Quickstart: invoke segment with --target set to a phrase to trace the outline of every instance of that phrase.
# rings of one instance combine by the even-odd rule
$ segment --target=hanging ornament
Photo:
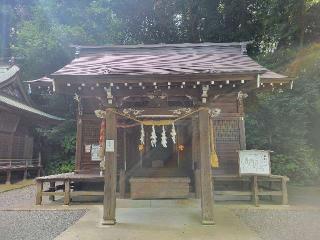
[[[140,144],[143,145],[145,144],[144,138],[145,140],[145,134],[143,124],[141,124],[140,139]]]
[[[152,125],[152,130],[150,138],[151,140],[151,145],[152,147],[156,147],[157,140],[157,136],[155,131],[155,127],[156,126]]]
[[[173,143],[176,144],[176,132],[174,123],[172,123],[172,128],[170,133]]]
[[[144,145],[143,144],[139,144],[138,147],[138,149],[141,153],[144,149]]]
[[[167,139],[164,126],[162,126],[161,142],[161,143],[164,148],[167,148]]]
[[[184,145],[180,144],[178,147],[178,151],[182,152],[184,149]]]

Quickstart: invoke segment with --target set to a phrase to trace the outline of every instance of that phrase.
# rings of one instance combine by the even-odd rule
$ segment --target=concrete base
[[[184,202],[183,205],[188,207],[173,208],[167,207],[160,207],[157,201],[158,207],[140,207],[146,203],[139,202],[141,205],[137,207],[121,208],[116,208],[116,213],[117,223],[112,226],[102,225],[101,223],[103,212],[102,206],[90,206],[88,213],[72,226],[55,239],[58,240],[86,240],[99,239],[112,240],[116,239],[127,240],[145,240],[176,239],[186,240],[190,239],[213,240],[261,240],[257,235],[241,222],[239,218],[231,212],[227,206],[215,206],[215,225],[201,225],[201,209],[199,207],[194,207],[194,202],[190,203],[192,207]],[[132,205],[127,203],[122,205]],[[164,202],[164,206],[169,204]]]

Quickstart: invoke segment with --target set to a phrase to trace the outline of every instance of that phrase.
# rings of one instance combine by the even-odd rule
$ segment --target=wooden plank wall
[[[245,140],[241,133],[242,119],[244,114],[242,103],[238,101],[236,94],[232,95],[224,96],[216,100],[213,106],[222,110],[220,116],[214,120],[214,124],[216,135],[216,148],[219,159],[220,167],[214,170],[214,175],[231,174],[238,174],[238,155],[237,151],[241,149],[241,145],[240,142]],[[80,165],[79,167],[81,172],[99,171],[99,161],[91,161],[91,154],[84,151],[84,146],[87,144],[98,144],[99,140],[100,120],[92,114],[84,114],[82,117],[82,135],[81,156]],[[127,169],[131,169],[137,167],[140,158],[138,148],[140,129],[138,125],[137,127],[127,129]],[[184,130],[190,138],[184,139],[185,149],[185,158],[189,160],[184,162],[191,163],[192,153],[191,148],[192,142],[191,138],[192,134],[192,128],[191,119],[184,121],[190,123],[190,127],[184,124]],[[124,168],[123,155],[123,143],[119,141],[118,150],[118,170]],[[122,139],[123,133],[123,129],[118,129],[118,140]]]

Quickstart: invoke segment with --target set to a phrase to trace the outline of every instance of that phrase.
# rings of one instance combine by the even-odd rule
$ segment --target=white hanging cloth
[[[176,134],[177,136],[174,123],[172,123],[172,128],[170,133],[173,143],[176,144]]]
[[[157,136],[155,131],[155,127],[156,126],[152,125],[152,130],[150,138],[151,140],[151,145],[152,147],[156,147],[157,140]]]
[[[167,148],[167,139],[165,131],[165,127],[163,125],[162,127],[161,142],[162,146],[165,148]]]
[[[140,139],[140,144],[143,145],[145,144],[145,140],[143,139],[145,139],[145,135],[144,128],[143,124],[141,124]]]

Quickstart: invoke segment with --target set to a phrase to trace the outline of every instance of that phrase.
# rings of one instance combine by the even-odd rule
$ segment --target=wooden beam
[[[199,143],[200,147],[200,161],[201,195],[202,221],[202,224],[207,225],[211,225],[215,224],[214,221],[214,215],[213,210],[214,202],[213,193],[212,174],[210,160],[209,129],[209,114],[207,109],[199,111],[199,129],[200,139]]]
[[[116,119],[116,115],[112,112],[107,109],[106,112],[106,141],[108,141],[108,144],[106,144],[105,161],[104,185],[104,199],[103,216],[103,220],[102,225],[114,225],[116,222],[115,214],[116,202],[116,193],[117,171],[117,161],[116,157],[117,151],[117,136]],[[113,143],[113,149],[111,148]]]

